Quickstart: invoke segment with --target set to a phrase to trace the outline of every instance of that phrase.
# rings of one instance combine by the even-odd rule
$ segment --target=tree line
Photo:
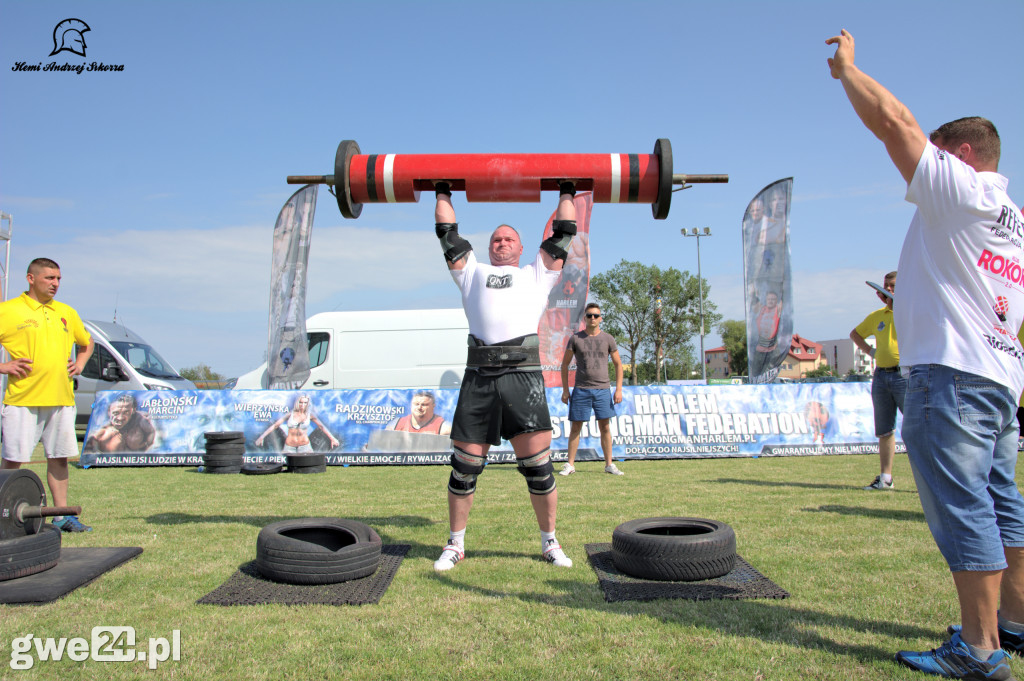
[[[628,366],[626,375],[630,384],[661,382],[671,379],[687,379],[700,372],[702,358],[698,358],[691,343],[701,332],[700,295],[701,283],[688,272],[671,268],[665,269],[632,261],[622,260],[617,266],[591,277],[590,288],[592,296],[601,306],[603,317],[602,329],[615,336],[624,364]],[[714,328],[723,318],[709,298],[710,287],[705,279],[703,283],[703,318],[705,330]]]

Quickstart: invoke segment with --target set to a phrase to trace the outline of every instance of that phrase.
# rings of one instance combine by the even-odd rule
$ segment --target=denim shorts
[[[592,410],[597,420],[603,420],[613,418],[615,414],[610,388],[598,389],[574,388],[571,394],[569,409],[569,421],[574,422],[585,422],[590,420]]]
[[[1024,501],[1014,480],[1017,458],[1018,423],[1016,418],[1017,400],[1009,388],[985,378],[941,365],[911,366],[907,388],[902,432],[928,526],[951,571],[987,571],[1007,568],[1002,546],[1024,547]]]
[[[897,367],[894,371],[882,369],[876,369],[873,376],[871,388],[875,428],[875,436],[880,438],[894,432],[896,423],[897,411],[903,412],[905,394],[907,382]]]

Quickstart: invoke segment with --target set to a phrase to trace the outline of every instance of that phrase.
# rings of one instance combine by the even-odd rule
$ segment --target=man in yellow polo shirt
[[[872,397],[876,435],[879,439],[879,449],[881,473],[865,490],[893,490],[892,466],[895,453],[895,428],[897,409],[902,413],[907,382],[900,372],[897,334],[893,324],[893,298],[897,271],[885,275],[882,287],[892,295],[875,294],[885,303],[884,307],[873,312],[850,333],[850,338],[861,350],[875,358],[876,366],[872,382]],[[863,340],[873,334],[876,339],[876,348],[872,348]]]
[[[36,445],[41,439],[47,460],[47,480],[54,506],[68,506],[68,458],[78,454],[75,426],[76,415],[72,379],[81,373],[93,350],[93,342],[74,308],[54,300],[61,280],[60,268],[55,261],[38,257],[29,264],[27,275],[28,289],[17,298],[0,303],[0,342],[12,359],[0,364],[0,373],[9,376],[2,414],[2,458],[0,468],[14,469],[29,461]],[[66,532],[91,531],[72,516],[54,518],[53,525]],[[71,357],[73,345],[77,348],[76,358]]]

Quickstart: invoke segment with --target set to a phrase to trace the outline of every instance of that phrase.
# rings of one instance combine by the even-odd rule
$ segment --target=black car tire
[[[629,521],[618,526],[613,532],[612,555],[614,566],[622,572],[637,578],[667,581],[699,581],[722,576],[734,569],[736,555],[736,537],[733,529],[724,522],[699,518],[657,517]]]
[[[358,579],[373,574],[379,566],[382,542],[378,534],[370,527],[359,521],[335,518],[309,518],[276,522],[263,528],[257,538],[257,568],[262,575],[274,581],[298,584],[328,584]]]
[[[42,572],[53,567],[59,562],[61,545],[61,531],[51,524],[44,524],[37,533],[0,541],[0,582]]]

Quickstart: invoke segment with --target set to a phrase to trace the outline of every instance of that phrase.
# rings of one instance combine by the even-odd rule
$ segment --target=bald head
[[[491,234],[489,246],[489,255],[491,264],[495,266],[518,266],[523,247],[518,232],[509,225],[501,225]]]

